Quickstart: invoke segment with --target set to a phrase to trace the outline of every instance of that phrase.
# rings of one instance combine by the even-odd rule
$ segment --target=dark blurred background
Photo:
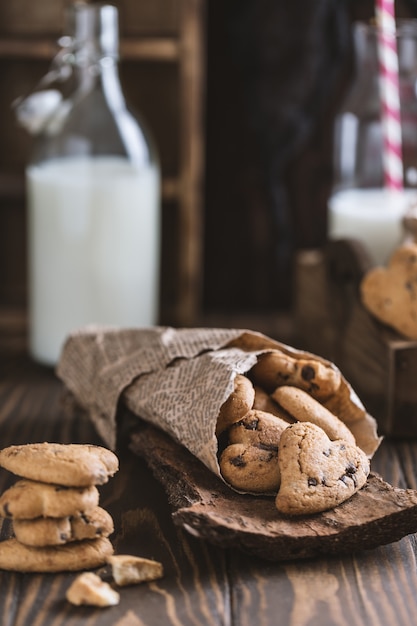
[[[292,313],[294,254],[300,249],[322,247],[326,239],[326,203],[332,181],[331,147],[333,118],[348,88],[352,70],[351,24],[356,20],[368,20],[374,17],[374,3],[367,0],[222,0],[119,0],[121,43],[121,79],[128,101],[144,115],[155,135],[160,152],[163,180],[163,245],[161,279],[161,323],[177,325],[224,324],[237,325],[246,314],[253,317],[255,326],[267,331],[262,320]],[[25,170],[33,140],[17,126],[10,106],[15,97],[27,92],[47,70],[63,27],[64,0],[16,0],[12,3],[0,0],[0,328],[0,342],[7,343],[16,329],[24,335],[27,304]],[[417,17],[417,0],[401,0],[396,3],[397,17]]]
[[[293,255],[297,249],[321,247],[326,239],[327,224],[326,203],[332,181],[332,126],[335,114],[348,89],[352,71],[351,23],[356,20],[368,21],[375,16],[374,3],[366,0],[327,0],[279,2],[272,0],[229,0],[208,3],[207,144],[206,176],[205,307],[269,311],[290,308],[293,298]],[[396,2],[397,17],[417,17],[417,1]]]

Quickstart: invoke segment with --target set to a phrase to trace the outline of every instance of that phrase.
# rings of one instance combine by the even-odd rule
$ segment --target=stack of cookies
[[[277,511],[290,515],[314,514],[335,507],[349,498],[365,484],[370,470],[369,460],[363,450],[356,445],[355,437],[343,421],[327,407],[333,406],[332,399],[336,397],[341,381],[339,370],[316,360],[298,359],[278,350],[261,353],[255,366],[246,375],[236,374],[234,390],[223,405],[218,416],[216,433],[219,440],[219,464],[223,478],[237,491],[256,494],[275,494]]]
[[[0,496],[0,516],[12,520],[14,537],[0,543],[0,569],[28,572],[49,572],[82,570],[102,566],[113,552],[112,544],[108,538],[113,531],[113,521],[108,512],[99,506],[99,494],[97,486],[104,484],[118,469],[118,460],[115,454],[103,447],[83,444],[38,443],[10,447],[0,450],[0,465],[20,478]]]

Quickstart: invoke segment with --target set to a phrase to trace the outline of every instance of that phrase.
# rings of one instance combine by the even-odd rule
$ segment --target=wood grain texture
[[[365,552],[353,552],[343,557],[323,557],[299,562],[272,563],[237,550],[219,548],[197,539],[174,525],[165,492],[142,460],[128,450],[126,437],[122,433],[118,446],[121,469],[108,484],[100,488],[102,505],[113,515],[116,529],[112,539],[117,552],[127,552],[161,560],[165,569],[165,577],[153,583],[121,589],[121,605],[104,610],[85,607],[73,607],[65,601],[65,592],[75,574],[31,575],[0,572],[0,605],[1,623],[5,626],[55,626],[59,624],[83,626],[153,626],[163,624],[178,626],[254,626],[275,626],[279,623],[288,626],[408,626],[414,623],[417,609],[416,535],[411,535],[398,542]],[[101,443],[88,421],[80,413],[69,417],[64,410],[61,385],[51,371],[37,366],[22,358],[0,357],[0,441],[2,447],[10,444],[46,440]],[[395,486],[415,488],[417,476],[417,443],[412,441],[394,442],[384,441],[373,462],[373,469]],[[10,484],[14,477],[0,469],[0,491]],[[0,521],[0,539],[10,534],[9,523]],[[109,580],[109,571],[104,568],[99,574]]]

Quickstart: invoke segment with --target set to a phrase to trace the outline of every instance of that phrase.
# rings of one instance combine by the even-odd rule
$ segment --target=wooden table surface
[[[155,582],[121,589],[121,600],[119,606],[103,609],[71,606],[65,599],[65,592],[76,574],[25,574],[0,572],[0,621],[3,626],[81,625],[144,626],[154,625],[191,626],[220,625],[264,626],[281,625],[299,626],[412,625],[417,624],[417,592],[416,535],[411,535],[398,542],[369,551],[342,557],[283,563],[266,562],[232,549],[224,550],[202,542],[173,524],[165,492],[141,459],[130,452],[126,442],[121,441],[119,447],[120,471],[101,491],[101,503],[114,517],[115,531],[112,540],[116,551],[154,558],[162,562],[165,570],[164,578]],[[34,364],[25,356],[4,355],[0,360],[0,446],[40,441],[101,443],[89,422],[80,416],[68,417],[62,408],[62,385],[50,370]],[[394,442],[384,441],[372,463],[373,469],[394,486],[417,489],[417,441]],[[0,492],[11,485],[13,477],[4,470],[0,470]],[[9,522],[0,520],[0,539],[10,536]]]

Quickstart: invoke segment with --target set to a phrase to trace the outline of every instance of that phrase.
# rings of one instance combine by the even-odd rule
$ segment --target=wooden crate
[[[360,303],[359,286],[364,273],[371,267],[370,260],[357,241],[341,240],[330,244],[322,250],[303,251],[298,254],[296,263],[295,312],[297,340],[301,347],[326,357],[337,364],[371,414],[377,419],[381,433],[393,437],[417,437],[417,342],[407,340],[373,318]]]

